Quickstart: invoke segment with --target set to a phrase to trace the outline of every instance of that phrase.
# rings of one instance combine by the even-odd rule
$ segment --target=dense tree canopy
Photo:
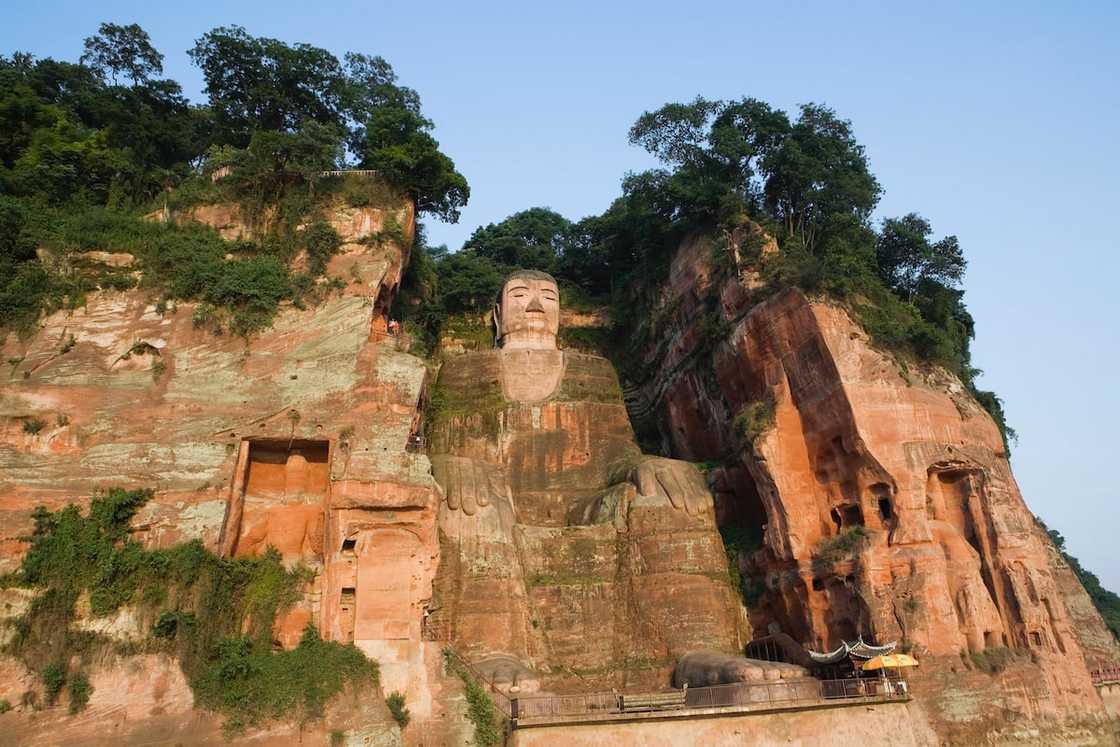
[[[254,37],[238,26],[215,28],[201,37],[189,54],[203,72],[209,101],[213,144],[249,148],[255,133],[264,132],[296,135],[309,128],[336,132],[338,145],[335,166],[342,165],[348,158],[359,168],[376,170],[385,178],[412,193],[420,210],[454,222],[469,197],[469,186],[431,134],[433,123],[422,115],[418,93],[399,84],[390,64],[380,57],[348,52],[342,62],[327,50],[304,44],[291,45],[275,39]]]
[[[239,26],[216,28],[203,35],[188,53],[204,74],[208,101],[192,105],[174,80],[163,79],[163,57],[140,26],[104,23],[87,39],[78,64],[18,53],[0,57],[0,229],[5,233],[0,250],[0,327],[30,325],[46,305],[77,302],[101,282],[124,284],[124,277],[91,278],[62,273],[65,263],[41,264],[30,248],[43,246],[64,254],[93,234],[101,237],[104,249],[125,248],[145,258],[145,280],[172,298],[200,299],[246,312],[236,325],[243,330],[259,328],[271,314],[250,312],[249,297],[260,298],[272,310],[277,299],[314,285],[313,278],[292,276],[285,264],[309,241],[294,230],[314,211],[323,171],[357,166],[377,170],[394,195],[410,194],[420,211],[454,222],[469,196],[468,185],[433,137],[416,92],[398,84],[391,66],[380,57],[348,52],[341,61],[325,49],[250,35]],[[236,256],[250,261],[253,251],[271,258],[235,266],[223,264],[230,252],[219,240],[185,235],[172,238],[133,223],[154,207],[210,199],[237,200],[253,215],[276,205],[283,220],[256,250],[240,246]],[[157,245],[188,246],[200,240],[207,248],[189,261],[173,264],[158,262]],[[364,205],[378,189],[336,181],[334,187]],[[209,177],[220,167],[230,173],[217,187]],[[313,275],[321,274],[325,261],[321,252],[312,263]],[[229,272],[236,282],[222,286],[217,274]]]
[[[111,23],[101,23],[97,35],[84,39],[84,52],[80,61],[102,76],[108,76],[116,86],[118,74],[127,74],[134,85],[146,82],[154,75],[162,74],[163,55],[154,49],[146,32],[137,24],[122,26]]]

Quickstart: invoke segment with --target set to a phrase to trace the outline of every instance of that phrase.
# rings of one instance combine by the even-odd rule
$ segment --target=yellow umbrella
[[[906,654],[890,654],[888,655],[879,655],[872,658],[867,661],[862,665],[862,669],[866,671],[877,670],[885,668],[892,668],[911,667],[918,666],[919,662],[912,657]]]

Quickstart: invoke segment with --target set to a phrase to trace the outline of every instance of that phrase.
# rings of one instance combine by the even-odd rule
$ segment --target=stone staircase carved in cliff
[[[653,417],[657,404],[649,399],[642,387],[624,384],[622,388],[623,398],[627,411],[632,423],[645,422]]]

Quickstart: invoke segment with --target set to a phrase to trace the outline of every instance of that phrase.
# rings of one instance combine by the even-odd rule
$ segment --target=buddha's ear
[[[495,347],[500,347],[501,340],[500,335],[501,326],[500,319],[500,302],[496,302],[491,313],[491,325],[495,343]]]

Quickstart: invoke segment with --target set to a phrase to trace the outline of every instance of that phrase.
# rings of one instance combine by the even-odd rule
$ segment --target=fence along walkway
[[[365,169],[345,169],[343,170],[324,170],[319,173],[319,177],[344,176],[350,175],[363,176],[376,176],[379,172],[375,170]]]
[[[510,701],[514,728],[576,722],[612,721],[674,717],[689,715],[725,715],[793,709],[844,706],[909,700],[908,686],[904,679],[893,676],[882,679],[799,680],[756,683],[741,683],[691,688],[654,694],[639,695],[608,693],[595,693],[576,695],[519,697]],[[653,695],[667,695],[672,692],[684,695],[670,700],[677,702],[667,706],[641,707]],[[636,709],[629,703],[638,703]]]
[[[1120,683],[1120,667],[1095,669],[1091,673],[1091,677],[1094,685],[1113,684]]]
[[[908,683],[898,674],[890,671],[884,678],[819,680],[815,679],[753,683],[741,683],[703,687],[665,690],[657,693],[629,693],[605,692],[565,695],[511,697],[450,649],[445,649],[445,654],[468,672],[475,681],[487,690],[497,709],[507,717],[513,729],[564,723],[633,720],[700,715],[734,714],[808,708],[844,706],[909,700]]]

